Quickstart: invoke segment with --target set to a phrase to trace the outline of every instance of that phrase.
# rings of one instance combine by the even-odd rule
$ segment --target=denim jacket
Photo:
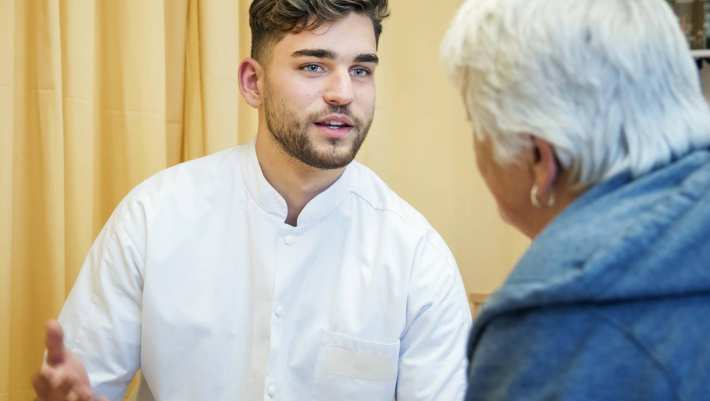
[[[625,172],[591,188],[562,212],[532,243],[502,287],[490,297],[474,324],[469,342],[469,384],[466,401],[541,400],[591,401],[616,400],[660,401],[677,400],[691,401],[710,400],[710,150],[697,150],[661,168],[636,178]]]

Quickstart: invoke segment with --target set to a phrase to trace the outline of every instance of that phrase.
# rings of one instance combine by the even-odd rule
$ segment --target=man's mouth
[[[315,123],[316,125],[332,129],[350,128],[353,126],[344,123],[336,122],[324,121],[326,122],[317,122]]]
[[[353,128],[353,121],[348,117],[344,115],[336,114],[332,114],[321,119],[315,122],[316,125],[332,129]]]

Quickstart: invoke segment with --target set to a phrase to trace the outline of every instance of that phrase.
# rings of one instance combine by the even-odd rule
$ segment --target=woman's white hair
[[[442,46],[442,55],[452,80],[461,88],[475,135],[492,137],[498,163],[513,162],[519,151],[532,145],[528,135],[534,135],[552,143],[562,167],[571,171],[571,184],[582,187],[592,185],[626,169],[637,176],[698,148],[710,145],[710,112],[701,90],[697,69],[672,10],[664,0],[466,0],[458,12]]]

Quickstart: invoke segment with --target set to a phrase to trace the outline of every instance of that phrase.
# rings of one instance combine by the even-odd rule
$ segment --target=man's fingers
[[[54,390],[52,382],[56,381],[58,373],[56,369],[52,368],[45,364],[41,368],[39,372],[35,377],[34,383],[36,384],[36,389],[38,393],[42,399],[50,399]]]
[[[66,396],[68,396],[71,392],[75,391],[79,384],[77,379],[74,375],[70,374],[65,374],[61,375],[59,383],[57,387],[60,394]]]
[[[47,358],[47,362],[50,366],[54,366],[60,364],[64,361],[65,355],[63,340],[63,331],[57,320],[52,320],[47,323],[46,330],[47,333],[46,338]]]
[[[48,367],[46,376],[48,384],[45,398],[40,398],[44,401],[75,401],[79,399],[76,391],[80,388],[81,384],[75,375],[66,371],[49,368]]]
[[[33,386],[36,393],[38,397],[42,399],[47,398],[49,389],[49,385],[48,381],[46,377],[40,373],[38,373],[33,376],[32,381]]]
[[[93,401],[94,399],[93,394],[89,386],[84,385],[75,391],[78,396],[78,400],[81,401]]]
[[[62,395],[62,401],[80,401],[80,399],[76,392],[73,391],[65,395]]]

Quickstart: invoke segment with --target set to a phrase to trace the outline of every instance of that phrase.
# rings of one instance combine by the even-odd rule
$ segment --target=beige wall
[[[380,51],[382,63],[378,73],[378,104],[375,123],[359,159],[369,165],[403,197],[421,211],[440,232],[456,256],[469,292],[490,292],[500,284],[528,243],[526,239],[503,223],[499,218],[493,201],[476,170],[471,144],[471,136],[459,95],[447,79],[439,57],[439,44],[460,0],[391,0],[392,16],[385,22]]]

